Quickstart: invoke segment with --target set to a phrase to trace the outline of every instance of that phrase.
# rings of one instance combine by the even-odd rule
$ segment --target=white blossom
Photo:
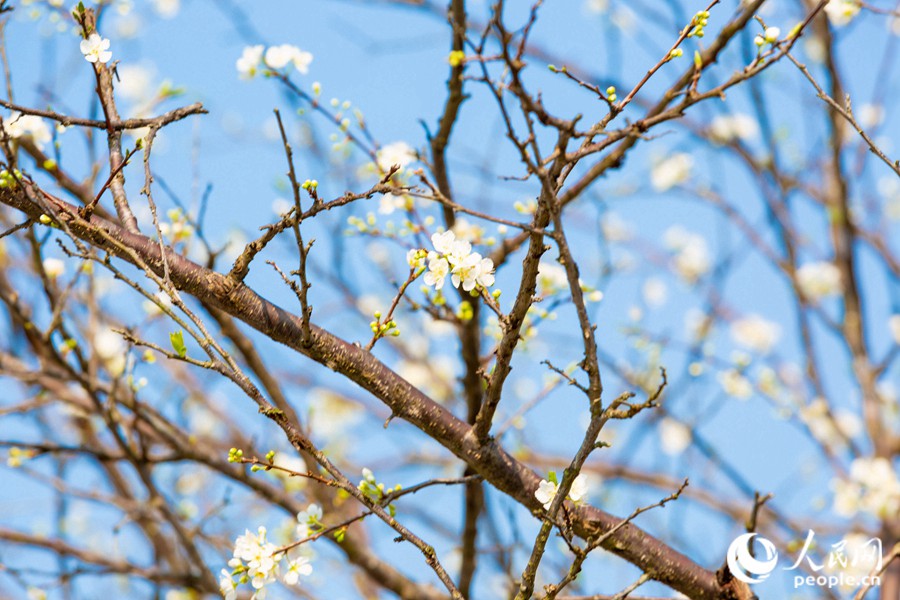
[[[307,509],[297,514],[297,535],[301,538],[306,538],[310,536],[314,527],[320,524],[323,514],[321,507],[313,503],[308,506]]]
[[[885,113],[884,107],[880,105],[867,103],[861,106],[857,111],[859,123],[865,128],[869,128],[876,127],[884,121]]]
[[[830,0],[824,9],[827,16],[832,25],[839,27],[848,24],[860,12],[861,6],[857,0]]]
[[[422,249],[412,249],[407,252],[406,259],[407,263],[411,269],[417,270],[426,266],[425,260],[427,256]]]
[[[371,484],[375,484],[376,480],[372,471],[368,468],[363,467],[361,471],[363,477],[363,481]],[[362,485],[362,481],[361,483],[360,485]]]
[[[622,242],[630,240],[634,234],[633,230],[630,224],[624,221],[617,213],[607,212],[601,217],[601,229],[605,240],[609,242]]]
[[[326,388],[314,388],[309,394],[311,406],[310,415],[310,427],[325,439],[335,439],[346,434],[359,423],[362,417],[359,405],[346,397]],[[306,471],[305,467],[299,470]]]
[[[568,289],[568,281],[566,271],[564,267],[555,263],[540,262],[538,269],[537,281],[539,292],[542,296],[549,296],[563,292]]]
[[[377,166],[385,173],[389,172],[392,167],[396,165],[402,170],[417,160],[415,152],[409,145],[402,141],[398,141],[381,147],[376,154],[376,158]]]
[[[300,575],[307,576],[311,575],[313,568],[309,561],[309,559],[305,557],[300,557],[289,562],[286,572],[283,578],[284,583],[288,585],[297,585]]]
[[[142,305],[145,312],[150,316],[156,316],[164,313],[162,307],[171,308],[172,304],[172,300],[169,295],[169,294],[164,291],[159,291],[155,296],[157,301],[145,300]]]
[[[729,369],[719,374],[719,381],[725,393],[736,398],[743,400],[750,398],[753,393],[753,387],[750,381],[735,369]]]
[[[894,343],[900,344],[900,314],[893,314],[889,319],[888,324]]]
[[[713,140],[719,143],[726,143],[735,140],[748,141],[753,139],[758,136],[759,130],[758,125],[756,120],[748,115],[744,114],[735,114],[733,115],[721,115],[714,118],[710,126],[710,134]]]
[[[469,241],[457,239],[453,231],[432,234],[431,241],[436,251],[428,252],[428,270],[424,278],[426,285],[434,287],[438,290],[442,288],[446,277],[450,273],[453,286],[468,291],[474,290],[476,286],[489,287],[495,282],[494,267],[491,259],[482,257],[479,253],[473,252]]]
[[[796,272],[797,282],[804,296],[814,301],[829,296],[840,294],[842,287],[841,271],[831,262],[822,261],[802,265]]]
[[[110,45],[110,40],[103,38],[95,32],[85,39],[80,42],[80,49],[86,60],[91,63],[107,63],[111,58],[113,54],[109,51]]]
[[[51,131],[42,118],[32,115],[24,115],[14,111],[10,116],[2,121],[3,128],[11,139],[30,139],[38,149],[42,149],[52,140]]]
[[[425,285],[432,286],[437,290],[442,289],[446,278],[449,273],[449,263],[446,259],[434,252],[428,252],[428,270],[424,276]]]
[[[684,424],[670,417],[664,417],[660,422],[659,431],[662,450],[666,454],[673,456],[677,455],[683,452],[690,444],[692,437],[690,429]]]
[[[219,589],[225,600],[236,600],[237,596],[237,583],[236,583],[228,570],[223,568],[220,572],[219,583]]]
[[[549,510],[558,490],[558,485],[552,481],[542,480],[534,494],[537,500],[542,503],[545,510]],[[569,493],[567,498],[576,503],[581,502],[587,495],[588,490],[586,477],[582,474],[579,474],[572,483]]]
[[[399,195],[391,193],[381,195],[378,212],[381,214],[391,214],[396,210],[408,210],[412,208],[412,198],[407,195]]]
[[[153,73],[148,67],[137,65],[126,64],[117,67],[118,81],[116,87],[117,90],[122,97],[131,102],[138,102],[147,100],[151,93],[151,87],[153,80]]]
[[[478,285],[485,287],[489,287],[494,284],[493,265],[492,259],[484,258],[478,253],[472,253],[457,259],[453,265],[451,279],[453,286],[459,288],[460,286],[466,291],[472,291]]]
[[[93,347],[96,354],[101,360],[111,375],[118,376],[124,372],[126,365],[126,355],[127,345],[121,336],[110,329],[105,329],[93,335]]]
[[[308,68],[314,58],[311,53],[301,50],[297,47],[289,44],[283,44],[270,47],[265,51],[264,58],[266,65],[272,69],[279,70],[291,66],[301,73],[308,74]]]
[[[860,511],[868,513],[880,518],[887,518],[896,514],[900,509],[900,481],[890,461],[882,456],[871,458],[857,458],[851,463],[849,478],[833,480],[832,485],[835,494],[834,503],[835,511],[840,515],[850,517]]]
[[[653,188],[660,192],[668,190],[688,180],[690,176],[693,165],[693,160],[691,156],[685,153],[677,153],[656,164],[652,169],[650,178]]]
[[[245,564],[250,581],[254,589],[260,590],[266,585],[274,581],[276,576],[278,564],[283,555],[276,552],[277,547],[266,540],[266,527],[258,527],[258,535],[247,531],[236,539],[233,555],[234,558]]]
[[[668,229],[664,234],[664,242],[669,249],[675,253],[674,260],[674,267],[679,276],[688,283],[694,283],[709,271],[711,264],[708,247],[705,239],[700,235],[688,231],[677,225]]]
[[[859,435],[862,429],[862,423],[856,414],[844,410],[835,412],[833,416],[827,402],[823,398],[818,398],[799,410],[798,417],[806,424],[814,438],[830,447],[839,447],[846,446],[847,441]]]
[[[43,270],[50,279],[55,279],[61,276],[65,273],[65,264],[62,260],[55,258],[47,258],[42,261]]]
[[[731,325],[730,331],[732,339],[740,345],[763,354],[769,353],[774,345],[778,342],[781,332],[778,325],[756,314],[752,314],[734,321]]]
[[[464,218],[457,218],[451,230],[458,239],[470,242],[471,243],[479,243],[484,235],[484,229]]]
[[[158,15],[166,19],[174,18],[178,13],[180,9],[180,0],[154,0],[154,9]]]
[[[241,56],[236,60],[236,68],[241,79],[251,79],[258,73],[263,61],[264,49],[264,45],[256,45],[252,46],[248,46],[244,48]]]
[[[605,13],[608,9],[609,0],[585,0],[585,7],[588,12],[595,14],[600,14]]]
[[[642,287],[642,295],[645,302],[648,306],[656,308],[662,306],[666,303],[668,296],[668,289],[664,281],[658,278],[653,277],[646,280]]]

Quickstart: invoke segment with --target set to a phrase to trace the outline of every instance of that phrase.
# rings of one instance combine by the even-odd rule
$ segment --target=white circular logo
[[[777,551],[773,543],[762,537],[757,538],[766,553],[766,560],[758,560],[751,555],[750,550],[753,538],[758,535],[755,533],[747,533],[736,538],[729,547],[727,553],[727,564],[731,572],[737,579],[746,583],[758,583],[764,581],[775,568],[777,561]]]

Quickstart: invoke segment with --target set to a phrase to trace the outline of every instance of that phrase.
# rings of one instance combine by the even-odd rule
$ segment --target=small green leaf
[[[186,356],[187,350],[186,345],[185,347],[183,332],[181,331],[170,333],[170,340],[173,348],[179,357],[183,358]]]

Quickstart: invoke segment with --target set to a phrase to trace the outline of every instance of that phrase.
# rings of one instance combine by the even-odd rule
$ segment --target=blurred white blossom
[[[242,54],[236,61],[236,68],[241,79],[251,79],[257,74],[262,66],[263,56],[265,51],[263,45],[255,45],[253,46],[248,46],[243,49]]]
[[[405,195],[400,195],[391,193],[387,193],[382,195],[380,199],[378,213],[385,215],[391,214],[397,210],[408,210],[412,208],[412,197]]]
[[[120,95],[127,100],[134,103],[146,101],[152,92],[153,74],[153,70],[143,65],[125,64],[117,67],[118,80],[116,88]]]
[[[692,437],[690,429],[684,424],[670,417],[664,417],[660,422],[659,429],[661,445],[663,452],[669,455],[674,456],[683,452],[690,444]]]
[[[834,491],[834,507],[836,512],[843,516],[851,517],[861,511],[883,519],[895,516],[900,510],[900,481],[892,464],[888,459],[881,457],[857,458],[851,464],[848,479],[834,479],[831,486]]]
[[[894,343],[900,344],[900,314],[893,314],[889,319],[888,325],[893,339]]]
[[[657,308],[663,306],[666,302],[668,298],[668,288],[663,280],[655,277],[651,277],[646,280],[642,287],[642,295],[645,303],[652,308]]]
[[[849,23],[860,12],[861,6],[858,0],[830,0],[824,9],[827,16],[832,25],[840,27]]]
[[[750,381],[738,371],[734,369],[729,369],[719,374],[718,378],[721,386],[725,393],[738,399],[745,400],[751,397],[753,393],[753,387]]]
[[[153,0],[154,8],[157,14],[166,19],[174,18],[178,13],[180,9],[180,0]]]
[[[664,243],[674,254],[674,267],[679,276],[688,283],[694,283],[709,271],[711,264],[708,247],[705,238],[695,233],[689,232],[678,224],[669,228],[664,234]]]
[[[609,4],[609,0],[585,0],[584,6],[586,10],[590,13],[596,14],[600,14],[605,13],[608,9]]]
[[[376,154],[377,165],[382,172],[387,173],[395,165],[399,166],[402,171],[416,160],[416,153],[408,144],[402,141],[398,141],[381,147]]]
[[[762,354],[767,354],[778,341],[781,333],[780,326],[756,314],[752,314],[732,322],[730,330],[732,339],[740,345],[753,350]]]
[[[842,289],[841,273],[833,263],[825,261],[803,264],[796,272],[797,282],[804,296],[813,301],[826,297],[840,294]]]
[[[565,269],[562,265],[556,263],[540,262],[538,269],[538,276],[537,281],[539,294],[543,296],[550,296],[567,290],[569,286]]]
[[[864,128],[870,128],[878,126],[883,122],[885,114],[884,107],[876,104],[864,104],[856,111],[859,124]]]
[[[651,183],[654,189],[660,192],[668,190],[687,181],[690,176],[693,165],[693,160],[691,156],[685,153],[677,153],[664,159],[655,165],[651,172]]]
[[[832,411],[827,402],[821,398],[817,398],[799,411],[798,416],[805,423],[816,440],[831,447],[841,447],[847,445],[847,441],[851,440],[862,432],[862,423],[857,415],[846,410]]]
[[[735,114],[731,115],[721,115],[714,118],[710,126],[710,134],[713,140],[720,143],[727,143],[735,140],[746,141],[754,139],[759,133],[759,128],[756,120],[748,115],[744,114]]]
[[[50,279],[55,279],[61,276],[65,273],[65,264],[62,260],[55,258],[47,258],[42,261],[43,270]]]
[[[11,139],[30,139],[38,149],[43,150],[46,145],[52,140],[50,129],[40,117],[13,112],[10,116],[2,121],[3,128]]]
[[[633,237],[633,231],[631,226],[626,222],[616,213],[610,212],[605,212],[601,220],[601,230],[606,241],[611,242],[620,242],[627,241]]]
[[[108,328],[102,330],[94,335],[93,340],[94,351],[104,364],[111,375],[118,376],[124,372],[126,364],[126,353],[127,345],[120,335]]]
[[[455,235],[459,239],[467,241],[473,244],[480,244],[485,233],[483,228],[475,224],[464,218],[457,218],[451,230]]]

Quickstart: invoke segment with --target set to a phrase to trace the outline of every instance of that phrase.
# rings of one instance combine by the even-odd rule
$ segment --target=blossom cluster
[[[20,140],[29,139],[38,149],[42,150],[52,139],[50,130],[44,120],[37,116],[31,115],[24,115],[14,111],[8,118],[2,120],[2,126],[8,137],[13,140]]]
[[[435,251],[430,251],[423,257],[424,251],[416,249],[409,252],[407,258],[411,268],[423,268],[427,258],[427,271],[424,277],[425,284],[437,290],[442,290],[448,275],[453,286],[471,292],[477,288],[488,288],[494,284],[494,265],[491,259],[482,257],[480,253],[472,251],[472,246],[468,241],[458,239],[452,230],[430,236]]]
[[[309,576],[313,569],[308,558],[302,556],[292,560],[286,558],[286,554],[267,539],[267,531],[265,527],[259,527],[256,534],[247,531],[236,539],[232,558],[227,564],[233,570],[222,569],[220,573],[219,588],[225,600],[236,600],[239,585],[249,583],[254,590],[251,600],[263,600],[267,594],[266,586],[275,582],[283,566],[282,581],[289,586],[297,584],[301,575]],[[316,505],[310,505],[306,512],[298,514],[298,520],[305,517],[304,533],[313,516],[318,524],[321,512]],[[307,515],[312,510],[313,515]]]
[[[838,479],[833,482],[835,512],[841,515],[851,517],[861,510],[882,519],[894,516],[900,512],[900,481],[890,461],[882,456],[873,458],[857,458],[851,463],[849,479]]]
[[[694,284],[711,269],[711,261],[707,241],[700,235],[689,231],[677,225],[668,229],[664,235],[664,243],[674,255],[673,260],[673,266],[678,275],[687,283]]]
[[[236,68],[241,79],[251,79],[266,69],[278,71],[295,69],[302,74],[306,74],[313,59],[313,55],[290,44],[283,44],[266,48],[262,45],[247,46],[243,50],[242,55],[236,60]]]

